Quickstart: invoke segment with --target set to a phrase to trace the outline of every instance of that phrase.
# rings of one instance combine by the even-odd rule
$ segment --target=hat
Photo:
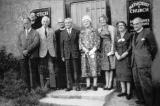
[[[59,20],[58,18],[58,23],[63,22],[64,22],[64,19],[60,18]]]
[[[91,22],[92,21],[89,15],[86,15],[82,17],[82,21],[87,20],[89,20]]]

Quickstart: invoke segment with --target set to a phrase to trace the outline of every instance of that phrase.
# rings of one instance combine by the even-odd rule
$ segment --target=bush
[[[30,92],[28,91],[26,86],[24,82],[19,78],[20,74],[19,62],[12,54],[8,54],[5,49],[5,47],[2,47],[1,51],[0,49],[0,75],[3,75],[1,76],[0,77],[0,96],[4,98],[5,102],[4,100],[5,103],[7,98],[9,102],[11,99],[13,102],[14,103],[10,106],[38,106],[39,101],[37,101],[47,93],[40,89],[35,90],[34,92]]]

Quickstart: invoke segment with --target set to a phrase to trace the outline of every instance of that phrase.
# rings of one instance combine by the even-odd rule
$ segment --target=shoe
[[[72,89],[71,88],[67,88],[66,91],[71,91]]]
[[[109,90],[108,87],[104,87],[103,89],[105,90]]]
[[[97,86],[93,86],[93,90],[96,91],[97,91]]]
[[[138,100],[137,99],[136,104],[145,104],[145,102],[140,100]]]
[[[91,86],[87,87],[86,86],[86,90],[90,90],[91,88]]]
[[[76,91],[80,91],[80,88],[78,87],[77,86]]]
[[[126,96],[126,93],[121,93],[117,95],[119,97]]]
[[[126,94],[126,99],[129,100],[131,99],[131,94]]]
[[[114,88],[110,87],[112,88],[108,88],[108,90],[112,90]]]

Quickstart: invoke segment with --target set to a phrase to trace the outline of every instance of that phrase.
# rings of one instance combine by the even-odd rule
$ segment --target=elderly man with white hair
[[[50,23],[50,19],[46,16],[44,16],[41,21],[42,25],[42,27],[38,29],[37,30],[38,34],[39,32],[40,40],[40,46],[39,50],[40,62],[40,77],[41,87],[44,88],[42,87],[47,87],[48,85],[48,81],[49,83],[50,88],[55,89],[56,89],[56,80],[55,71],[56,73],[55,68],[55,57],[57,56],[56,51],[56,40],[55,36],[54,31],[53,29],[48,27],[49,23]]]
[[[151,69],[152,63],[155,57],[157,51],[157,47],[156,43],[155,38],[152,31],[148,29],[144,28],[143,27],[143,22],[142,18],[138,17],[134,18],[136,19],[133,19],[133,26],[135,33],[133,34],[132,45],[132,63],[131,61],[134,82],[136,89],[136,93],[139,100],[135,102],[138,104],[141,104],[145,103],[145,106],[153,106],[153,93],[152,84]]]
[[[65,24],[65,29],[66,30],[62,31],[61,36],[61,56],[63,61],[65,61],[66,71],[67,83],[67,87],[66,91],[68,91],[72,90],[73,84],[74,82],[75,84],[76,90],[78,91],[80,90],[79,85],[79,59],[80,55],[79,50],[79,42],[78,44],[79,38],[79,33],[80,33],[78,29],[73,28],[72,23],[72,19],[70,18],[66,18],[64,22]],[[74,78],[71,77],[74,76]]]

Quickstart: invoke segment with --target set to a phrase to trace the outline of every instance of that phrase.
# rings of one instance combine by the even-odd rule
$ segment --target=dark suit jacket
[[[39,47],[40,39],[38,34],[37,31],[36,31],[33,29],[32,28],[30,32],[29,32],[27,37],[26,38],[25,30],[21,31],[19,35],[18,36],[18,41],[17,43],[18,49],[20,53],[20,59],[24,59],[26,57],[24,57],[22,52],[24,51],[22,50],[28,50],[29,54],[29,58],[35,58],[39,57]]]
[[[133,34],[132,45],[132,67],[134,63],[135,62],[138,68],[151,67],[152,63],[152,59],[153,60],[155,56],[157,51],[157,47],[154,35],[153,35],[152,31],[151,31],[148,29],[143,29],[138,35],[137,39],[135,39],[135,35],[136,33]]]
[[[79,40],[79,34],[81,32],[73,28],[72,29],[70,36],[67,31],[67,30],[62,31],[61,34],[61,57],[64,57],[66,59],[75,58],[79,58],[79,53],[80,55],[79,50],[79,42],[78,44]]]

